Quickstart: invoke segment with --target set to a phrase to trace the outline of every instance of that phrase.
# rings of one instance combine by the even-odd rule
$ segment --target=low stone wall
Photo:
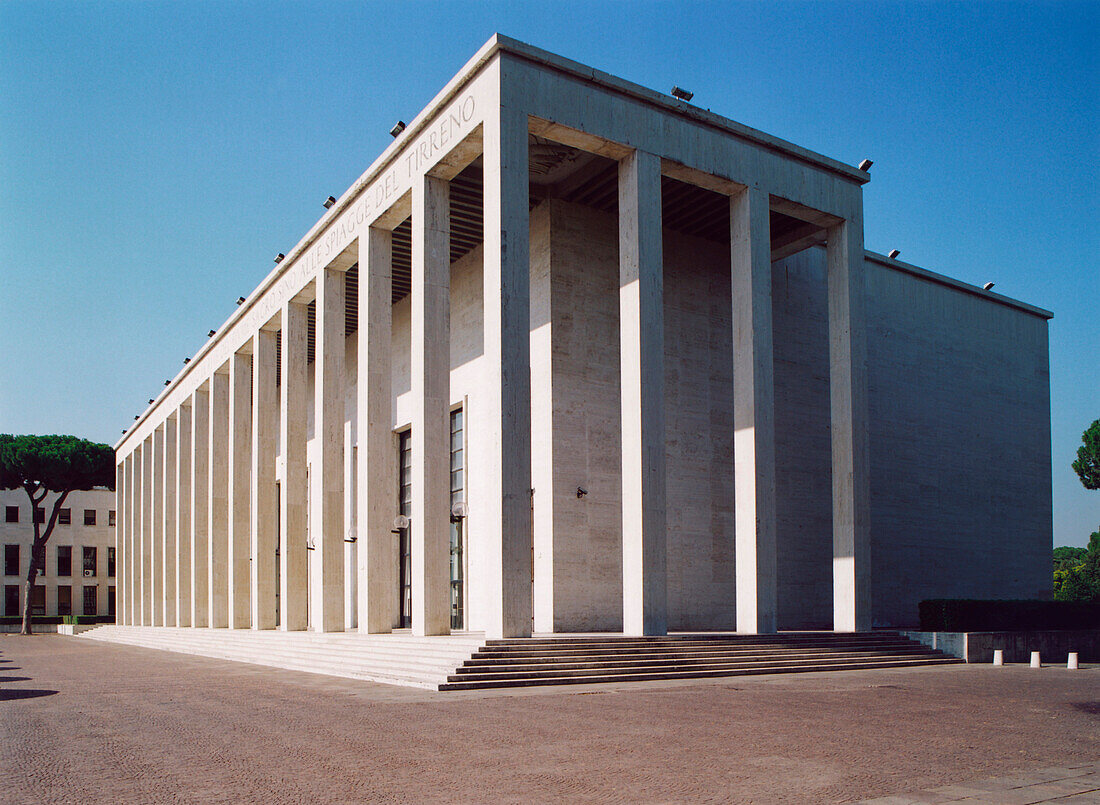
[[[1003,650],[1005,663],[1018,663],[1029,662],[1032,651],[1039,651],[1043,663],[1066,663],[1068,652],[1078,652],[1080,662],[1100,662],[1100,629],[1090,630],[995,632],[931,632],[909,631],[901,632],[906,636],[923,644],[960,658],[969,663],[991,663],[995,649]]]
[[[54,624],[33,624],[33,631],[35,634],[56,633],[58,630],[58,625]],[[21,624],[0,624],[0,633],[13,633],[18,634],[21,630]]]
[[[81,624],[77,625],[71,624],[59,624],[56,628],[58,634],[74,636],[90,630],[96,628],[96,624]]]

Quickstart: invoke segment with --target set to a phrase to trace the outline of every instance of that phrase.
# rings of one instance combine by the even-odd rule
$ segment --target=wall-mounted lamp
[[[576,491],[576,495],[578,499],[585,497],[588,493],[588,490],[578,486]]]
[[[348,530],[347,535],[344,541],[347,543],[353,543],[357,542],[357,530],[356,526],[352,525]]]
[[[396,138],[398,136],[405,130],[407,124],[400,120],[391,128],[390,132],[391,136]]]
[[[281,263],[284,258],[285,260],[285,255],[282,253],[278,253],[274,259],[275,264]]]
[[[337,202],[334,196],[328,196],[323,205],[326,209],[330,209]]]
[[[860,162],[858,166],[859,170],[866,172],[870,170],[868,169],[873,165],[873,161],[869,159],[865,159]]]
[[[896,249],[892,249],[888,254],[889,259],[896,259],[900,254],[900,250]]]
[[[393,528],[391,533],[398,534],[409,527],[409,519],[407,516],[398,514],[393,521]]]

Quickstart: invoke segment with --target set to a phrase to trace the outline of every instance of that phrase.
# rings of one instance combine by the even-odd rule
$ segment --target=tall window
[[[58,513],[58,525],[71,525],[71,508],[61,508]]]
[[[116,524],[116,510],[109,510],[108,515],[109,515],[108,520],[108,526],[113,528]]]
[[[116,589],[113,585],[108,587],[108,615],[113,618],[116,616]]]
[[[92,526],[96,525],[96,509],[85,509],[83,515],[83,522],[85,526]]]
[[[4,612],[5,616],[18,616],[20,613],[19,609],[20,597],[20,589],[19,585],[5,585],[4,592]]]
[[[57,588],[57,614],[60,616],[72,614],[72,587],[69,585],[59,585]]]
[[[93,616],[97,614],[97,587],[94,585],[88,585],[83,587],[83,614],[86,616]]]
[[[108,577],[115,577],[116,573],[116,548],[113,546],[107,546],[107,573]]]
[[[450,419],[451,442],[450,447],[450,502],[452,515],[450,519],[450,576],[451,598],[451,629],[464,629],[464,581],[463,534],[464,518],[455,515],[456,504],[464,502],[464,420],[463,409],[451,412]]]
[[[20,546],[16,544],[5,545],[4,556],[4,574],[10,576],[18,576],[20,573]]]
[[[34,522],[41,524],[45,524],[45,511],[44,507],[36,507],[34,513]]]
[[[42,545],[38,550],[33,553],[37,567],[38,567],[40,575],[45,576],[46,574],[46,546]]]
[[[46,590],[44,585],[34,585],[31,595],[31,602],[30,607],[31,615],[45,615],[46,607]]]
[[[9,506],[11,505],[5,507],[5,521],[9,523],[19,523],[19,510],[18,506]]]
[[[72,575],[72,546],[64,545],[57,546],[57,575],[67,577]]]
[[[83,552],[82,560],[84,576],[94,576],[97,572],[97,548],[94,546],[84,546],[82,550]]]
[[[411,541],[410,528],[404,528],[399,531],[399,622],[401,627],[406,628],[411,626]],[[399,498],[399,513],[406,516],[411,513],[412,489],[411,430],[399,434]]]

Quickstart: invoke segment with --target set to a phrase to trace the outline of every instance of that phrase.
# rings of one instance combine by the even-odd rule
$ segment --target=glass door
[[[410,527],[398,529],[399,548],[398,553],[399,569],[399,628],[411,628],[411,580],[412,576],[411,561]],[[408,517],[411,513],[412,492],[411,463],[411,431],[407,430],[399,434],[399,448],[398,465],[399,471],[398,486],[399,514]]]

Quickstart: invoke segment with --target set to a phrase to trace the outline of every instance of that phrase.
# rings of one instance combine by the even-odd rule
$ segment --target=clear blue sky
[[[995,280],[998,291],[1056,312],[1050,327],[1055,543],[1081,545],[1100,524],[1100,492],[1085,492],[1069,467],[1084,428],[1100,415],[1100,58],[1100,5],[1063,3],[571,3],[47,2],[4,1],[0,12],[0,432],[69,432],[112,443],[182,364],[271,268],[272,254],[290,249],[323,212],[320,201],[345,190],[386,146],[393,121],[412,118],[495,30],[664,92],[675,82],[694,90],[696,104],[850,164],[874,158],[873,180],[865,189],[866,245],[881,252],[900,247],[905,260],[974,283]]]

